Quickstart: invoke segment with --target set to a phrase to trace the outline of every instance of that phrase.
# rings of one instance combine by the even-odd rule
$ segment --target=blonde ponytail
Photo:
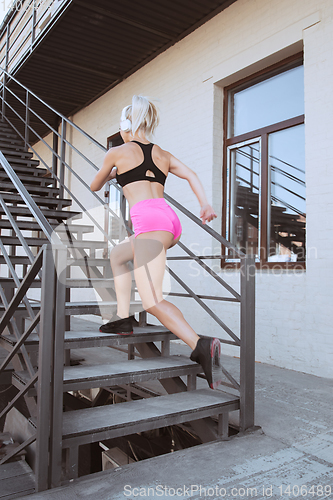
[[[131,131],[132,136],[140,136],[143,132],[148,139],[151,139],[155,130],[159,123],[159,113],[157,108],[153,102],[149,98],[142,96],[134,95],[132,99],[132,105],[126,106],[123,110],[121,119],[122,121],[127,120],[124,124],[126,127],[126,131]],[[129,126],[129,122],[131,122],[131,127]]]

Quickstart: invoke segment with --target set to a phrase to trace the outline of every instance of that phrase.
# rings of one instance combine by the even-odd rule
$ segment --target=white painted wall
[[[106,137],[117,132],[121,109],[130,102],[133,94],[147,95],[160,99],[161,123],[155,141],[178,157],[198,173],[216,210],[221,214],[222,188],[222,93],[223,87],[304,49],[305,83],[307,212],[307,246],[313,250],[309,253],[306,271],[276,273],[269,271],[258,273],[256,284],[256,357],[258,361],[326,377],[333,377],[332,292],[333,269],[330,248],[333,243],[333,212],[332,133],[333,99],[331,89],[333,70],[332,60],[333,46],[333,4],[331,0],[281,0],[277,1],[255,0],[239,0],[231,6],[74,116],[74,121],[100,142],[106,144]],[[188,299],[177,299],[185,316],[200,334],[214,334],[224,337],[223,333]],[[173,265],[197,292],[209,294],[220,293],[210,278],[201,273],[198,277],[189,263]],[[199,216],[199,205],[186,182],[170,177],[166,185],[166,191]],[[184,229],[182,241],[199,252],[215,250],[210,240],[181,217]],[[212,309],[238,334],[238,317],[235,305],[215,303]],[[74,132],[73,136],[76,146],[88,152],[100,166],[103,155]],[[95,175],[77,158],[73,158],[73,167],[88,180]],[[229,282],[238,286],[238,271],[223,274]],[[72,188],[85,197],[76,180],[72,178]],[[239,355],[232,346],[224,346],[224,353]],[[221,215],[212,225],[219,232],[221,225]]]

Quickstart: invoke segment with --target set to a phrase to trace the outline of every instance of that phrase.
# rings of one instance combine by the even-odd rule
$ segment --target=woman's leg
[[[190,346],[192,350],[190,359],[200,364],[206,376],[209,385],[213,390],[221,383],[222,377],[222,370],[220,362],[220,341],[215,338],[200,338],[186,321],[181,312],[175,305],[163,299],[162,288],[164,272],[165,272],[166,250],[172,246],[173,240],[173,234],[166,231],[155,231],[138,235],[134,243],[134,273],[137,286],[144,308],[153,315],[167,328]]]
[[[153,315],[167,328],[180,338],[193,349],[196,347],[199,337],[189,324],[188,324],[180,310],[173,304],[163,299],[162,289],[163,277],[165,272],[166,254],[166,250],[172,246],[174,242],[172,233],[165,231],[156,231],[152,232],[144,233],[138,235],[134,243],[134,273],[137,286],[143,305],[144,309]]]
[[[117,316],[121,318],[127,318],[129,315],[131,294],[132,282],[132,277],[128,262],[133,260],[134,256],[133,249],[134,234],[113,248],[110,254],[110,261],[114,279],[115,288],[117,299]]]

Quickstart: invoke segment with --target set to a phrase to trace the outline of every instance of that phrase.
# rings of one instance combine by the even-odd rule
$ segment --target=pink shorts
[[[137,202],[130,210],[130,214],[133,225],[135,236],[136,238],[139,234],[154,231],[166,231],[170,232],[174,235],[174,239],[178,238],[181,235],[182,229],[180,221],[176,213],[166,202],[164,198],[154,198],[152,199],[148,199]]]

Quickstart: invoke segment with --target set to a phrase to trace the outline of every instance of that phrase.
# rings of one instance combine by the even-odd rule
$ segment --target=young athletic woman
[[[130,214],[135,234],[129,237],[112,249],[110,256],[117,298],[117,313],[110,322],[100,327],[100,331],[127,335],[133,333],[132,318],[129,314],[132,278],[128,265],[128,261],[134,261],[134,274],[137,287],[144,309],[154,316],[168,329],[192,348],[190,359],[201,364],[210,387],[214,388],[220,383],[222,374],[220,363],[220,342],[217,338],[199,337],[187,322],[179,309],[173,304],[163,299],[162,286],[166,260],[166,250],[178,243],[182,231],[181,224],[177,215],[164,199],[164,183],[169,173],[188,181],[201,206],[200,216],[204,224],[214,219],[216,215],[212,207],[208,204],[203,187],[195,172],[189,168],[171,154],[149,141],[159,122],[157,107],[148,99],[141,96],[133,96],[132,104],[123,108],[120,124],[120,132],[125,144],[110,149],[106,155],[101,169],[95,177],[90,186],[92,191],[99,191],[107,181],[115,178],[122,187],[130,208]]]

